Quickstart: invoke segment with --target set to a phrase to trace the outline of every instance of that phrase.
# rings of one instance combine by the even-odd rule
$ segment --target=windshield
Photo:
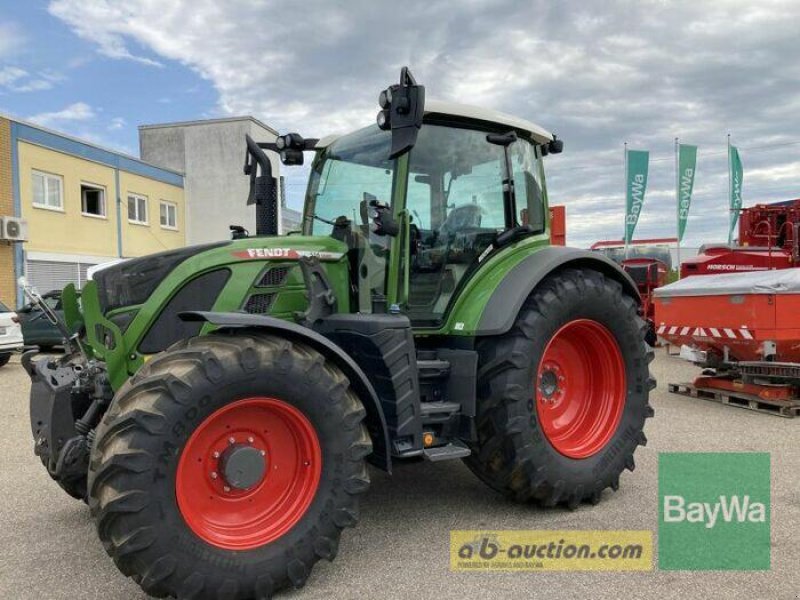
[[[368,225],[366,208],[368,201],[373,199],[390,204],[395,161],[386,159],[390,155],[391,132],[378,129],[377,125],[362,129],[338,139],[322,152],[319,160],[315,161],[310,178],[306,200],[303,232],[309,235],[330,235],[332,224],[338,217],[345,217],[355,225],[364,227]]]

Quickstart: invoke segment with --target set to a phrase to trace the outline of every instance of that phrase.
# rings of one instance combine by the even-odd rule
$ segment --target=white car
[[[0,367],[6,365],[9,361],[13,352],[20,351],[23,347],[23,337],[21,328],[17,315],[0,302]]]

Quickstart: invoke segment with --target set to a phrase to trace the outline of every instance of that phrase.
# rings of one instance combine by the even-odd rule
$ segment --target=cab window
[[[478,258],[501,231],[514,225],[529,224],[533,231],[543,231],[545,226],[540,164],[534,146],[521,139],[511,145],[509,151],[516,191],[516,207],[513,214],[506,214],[503,189],[506,167],[504,147],[487,142],[487,132],[440,125],[427,124],[421,128],[416,144],[410,154],[407,208],[412,218],[410,246],[410,283],[408,294],[407,312],[416,325],[434,325],[441,320],[460,282],[477,264]]]

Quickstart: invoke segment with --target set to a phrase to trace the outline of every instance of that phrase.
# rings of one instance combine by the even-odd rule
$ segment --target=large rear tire
[[[534,501],[550,507],[562,503],[574,508],[583,501],[598,502],[604,488],[618,489],[621,471],[636,468],[633,455],[638,445],[645,445],[644,420],[654,414],[647,397],[656,383],[647,370],[654,353],[645,343],[646,323],[638,314],[635,300],[624,293],[619,283],[592,269],[569,269],[546,278],[524,303],[510,333],[479,340],[478,409],[478,439],[465,463],[486,484],[505,495],[522,502]]]
[[[265,334],[211,334],[179,343],[150,361],[118,393],[97,431],[89,473],[89,501],[103,545],[123,573],[133,578],[149,595],[185,598],[266,598],[286,586],[302,587],[318,559],[334,559],[342,529],[357,524],[358,498],[370,485],[364,458],[371,452],[371,440],[362,422],[366,412],[341,371],[310,347]]]

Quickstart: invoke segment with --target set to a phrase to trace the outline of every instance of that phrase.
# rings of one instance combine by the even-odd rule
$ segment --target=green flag
[[[696,168],[697,147],[692,145],[679,144],[678,161],[678,242],[682,241],[687,223],[691,201]]]
[[[627,164],[626,169],[627,176],[626,189],[625,240],[626,244],[631,241],[643,206],[647,182],[649,158],[649,151],[641,151],[631,150],[626,153]]]
[[[742,195],[743,169],[738,150],[735,146],[730,146],[729,151],[729,166],[730,188],[730,224],[728,240],[730,244],[733,238],[733,233],[739,217],[739,213],[742,206]]]

